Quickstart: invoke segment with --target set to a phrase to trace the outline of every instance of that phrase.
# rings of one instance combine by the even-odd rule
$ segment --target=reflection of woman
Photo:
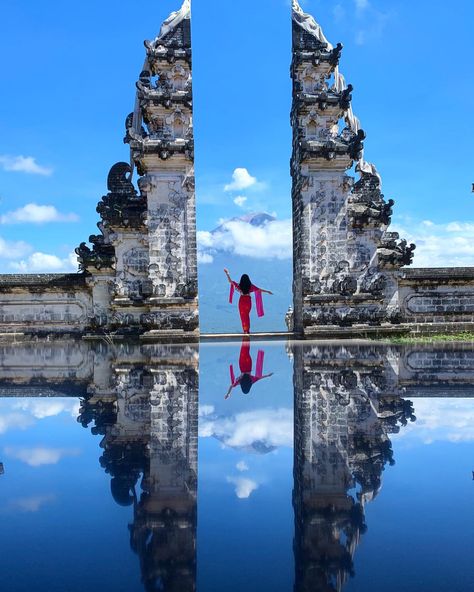
[[[253,364],[250,352],[250,342],[249,338],[243,338],[239,358],[239,367],[241,374],[236,378],[232,364],[230,367],[230,373],[231,383],[227,392],[225,399],[229,398],[233,389],[240,384],[241,389],[244,394],[248,394],[252,386],[261,379],[267,378],[273,375],[272,373],[263,376],[264,350],[259,350],[257,356],[256,371],[255,375],[252,375],[252,368]]]
[[[255,293],[257,316],[260,317],[264,316],[262,293],[266,293],[272,295],[271,291],[265,290],[254,286],[247,274],[242,275],[239,283],[232,280],[228,270],[224,268],[224,271],[230,284],[230,291],[229,302],[232,303],[235,290],[237,290],[241,295],[239,299],[239,310],[243,332],[247,335],[250,331],[250,312],[252,307],[251,292]]]

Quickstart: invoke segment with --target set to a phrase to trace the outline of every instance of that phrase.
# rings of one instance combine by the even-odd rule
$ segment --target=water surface
[[[461,345],[390,347],[374,344],[302,344],[245,342],[220,345],[180,346],[58,342],[1,344],[0,381],[0,458],[4,472],[0,477],[0,569],[3,591],[72,591],[193,590],[352,591],[407,590],[456,591],[470,588],[474,575],[471,546],[473,519],[474,347]]]

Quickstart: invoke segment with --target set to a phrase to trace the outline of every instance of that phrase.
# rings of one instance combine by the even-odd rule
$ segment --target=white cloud
[[[53,222],[75,222],[79,220],[79,217],[73,213],[69,213],[65,214],[60,212],[52,205],[39,205],[34,203],[30,203],[22,207],[0,216],[0,223],[5,224],[31,223],[38,224]]]
[[[211,254],[217,251],[223,251],[259,259],[289,259],[292,255],[292,220],[271,221],[262,226],[253,226],[244,221],[232,220],[223,223],[217,232],[199,231],[197,235],[198,245],[201,252]]]
[[[57,256],[40,252],[35,252],[26,259],[10,263],[9,266],[16,271],[23,273],[60,272],[76,272],[78,268],[77,259],[77,254],[71,253],[67,258],[61,258]]]
[[[224,189],[226,192],[231,191],[239,191],[253,186],[257,184],[257,179],[249,174],[248,170],[245,168],[236,168],[233,173],[232,177],[233,181],[229,184],[225,185]]]
[[[33,157],[17,156],[0,155],[0,165],[5,171],[12,172],[23,172],[29,174],[33,174],[45,176],[50,176],[53,171],[51,168],[40,166]]]
[[[293,443],[293,410],[282,408],[277,410],[265,409],[244,412],[233,416],[212,418],[207,416],[200,422],[199,431],[200,437],[215,437],[221,441],[227,446],[235,448],[247,448],[254,449],[254,444],[258,443],[270,448],[283,446],[292,447]]]
[[[419,221],[408,218],[398,217],[390,229],[399,232],[402,237],[417,245],[413,266],[418,267],[445,267],[474,266],[474,222],[459,222],[455,221],[443,224],[438,224],[428,220]]]
[[[470,222],[466,223],[452,222],[446,225],[446,230],[449,232],[467,233],[470,236],[474,236],[474,223]]]
[[[27,243],[23,241],[8,241],[0,237],[0,258],[7,259],[14,259],[18,258],[23,257],[32,251],[32,247]]]
[[[4,453],[9,457],[19,460],[32,467],[38,467],[46,465],[54,465],[56,464],[65,457],[77,456],[81,453],[79,449],[67,449],[40,447],[30,448],[18,448],[8,447],[4,449]]]
[[[236,205],[240,207],[243,207],[247,200],[247,197],[243,196],[238,196],[233,200]]]
[[[246,478],[240,477],[227,477],[227,482],[231,483],[235,485],[235,493],[239,499],[245,499],[249,498],[252,492],[259,488],[258,484],[254,481]]]
[[[237,470],[241,472],[244,472],[249,470],[249,468],[246,462],[242,460],[243,461],[239,461],[236,466]]]
[[[52,494],[48,494],[46,495],[40,495],[21,498],[18,498],[10,502],[9,506],[22,512],[29,513],[33,513],[37,512],[45,505],[54,502],[56,498],[56,496]]]
[[[213,263],[214,259],[212,255],[208,253],[202,251],[198,249],[197,255],[197,259],[198,263],[203,264],[208,264]]]

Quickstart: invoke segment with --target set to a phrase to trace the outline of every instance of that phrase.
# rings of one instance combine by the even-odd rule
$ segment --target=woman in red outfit
[[[241,374],[237,377],[235,377],[233,366],[230,366],[230,375],[231,383],[225,396],[225,400],[229,398],[233,389],[240,384],[241,389],[244,394],[248,394],[253,384],[265,378],[271,377],[273,373],[265,375],[263,373],[264,357],[264,350],[258,350],[255,375],[252,375],[253,363],[250,353],[250,337],[244,337],[242,341],[239,359],[239,367]]]
[[[250,334],[250,313],[252,306],[251,293],[255,293],[257,314],[260,317],[264,315],[262,296],[262,293],[273,294],[271,291],[265,290],[254,286],[247,274],[242,275],[239,283],[232,280],[228,270],[224,269],[226,275],[231,287],[229,301],[232,303],[234,291],[236,290],[240,293],[239,304],[239,309],[243,332],[246,334]]]

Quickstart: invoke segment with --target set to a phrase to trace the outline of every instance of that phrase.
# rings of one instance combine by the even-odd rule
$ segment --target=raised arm
[[[227,278],[230,284],[231,283],[232,285],[232,280],[230,276],[229,271],[228,269],[224,268],[224,273],[225,273]]]
[[[274,375],[272,374],[274,373],[271,373],[257,377],[256,376],[252,376],[252,383],[255,383],[264,379],[269,378]]]
[[[254,285],[252,285],[253,291],[259,291],[263,293],[270,294],[268,295],[273,295],[273,292],[272,292],[268,290],[263,289]]]
[[[224,398],[227,400],[231,395],[231,393],[233,389],[233,385],[231,384],[229,387],[229,388]]]

